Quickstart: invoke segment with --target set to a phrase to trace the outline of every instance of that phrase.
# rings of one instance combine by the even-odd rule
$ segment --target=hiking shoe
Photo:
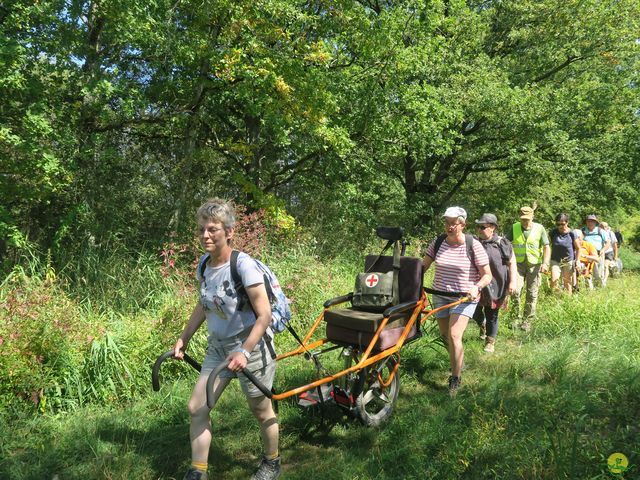
[[[183,480],[208,480],[208,476],[206,472],[203,472],[192,467],[187,471],[187,472],[184,477]]]
[[[274,480],[278,478],[281,474],[280,465],[280,456],[272,460],[268,460],[263,456],[262,460],[258,469],[254,475],[252,476],[250,480]]]
[[[483,323],[479,325],[480,329],[479,339],[484,340],[487,338],[486,331],[487,333],[486,326],[486,321],[483,322]]]
[[[450,397],[453,398],[455,397],[459,388],[460,388],[461,380],[459,376],[450,376],[448,380],[448,389]]]
[[[495,338],[487,336],[485,342],[484,351],[488,353],[494,353],[495,349]]]

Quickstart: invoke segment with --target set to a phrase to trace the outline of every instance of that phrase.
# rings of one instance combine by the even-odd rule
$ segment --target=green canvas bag
[[[398,241],[389,241],[381,253],[376,260],[366,272],[358,274],[356,278],[352,302],[352,306],[359,309],[375,312],[383,312],[386,308],[399,304],[399,293],[398,280],[400,264],[400,246]],[[373,271],[379,259],[392,244],[394,245],[393,268],[390,272],[379,272]]]

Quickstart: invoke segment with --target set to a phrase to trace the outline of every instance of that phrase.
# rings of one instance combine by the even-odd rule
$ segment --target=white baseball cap
[[[461,217],[466,220],[467,219],[467,215],[466,211],[462,208],[460,207],[454,206],[446,209],[446,210],[442,216],[443,217],[452,218],[456,218]]]

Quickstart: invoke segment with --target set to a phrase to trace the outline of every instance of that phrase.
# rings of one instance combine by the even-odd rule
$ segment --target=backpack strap
[[[465,234],[465,241],[466,251],[467,255],[473,266],[477,269],[475,265],[475,253],[473,249],[473,243],[474,237],[470,234]],[[448,235],[442,234],[436,238],[434,246],[434,260],[442,244]]]
[[[208,261],[210,257],[209,254],[205,254],[207,255],[204,255],[199,266],[199,270],[200,276],[204,281],[204,276],[207,264]]]
[[[236,250],[232,250],[230,258],[230,272],[231,276],[236,292],[243,290],[244,292],[244,285],[242,284],[242,280],[239,274],[237,266],[238,257],[240,252]]]
[[[441,234],[436,238],[434,246],[434,261],[443,242],[446,238],[447,234]]]
[[[473,236],[470,234],[465,234],[465,238],[466,252],[468,257],[475,266],[475,253],[473,249]],[[442,234],[436,238],[434,246],[434,257],[436,256],[442,244],[448,235]]]
[[[253,308],[249,300],[241,277],[238,271],[237,264],[240,251],[236,250],[232,250],[230,258],[230,271],[231,277],[237,296],[237,309],[242,311],[248,302],[250,307],[253,311]]]
[[[473,267],[477,270],[477,266],[475,264],[475,253],[473,247],[473,243],[474,237],[470,234],[465,234],[465,239],[466,249],[467,255]]]
[[[504,242],[505,238],[501,236],[497,236],[497,240],[496,243],[502,259],[504,264],[507,265],[510,260],[511,256],[507,253],[508,245],[508,244]]]

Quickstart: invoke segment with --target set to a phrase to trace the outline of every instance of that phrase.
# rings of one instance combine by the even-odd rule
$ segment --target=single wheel
[[[397,400],[400,387],[400,381],[396,366],[399,362],[394,356],[390,356],[359,372],[357,386],[356,409],[357,415],[364,425],[372,427],[379,427],[390,418]],[[392,374],[393,376],[390,382],[388,381]]]

